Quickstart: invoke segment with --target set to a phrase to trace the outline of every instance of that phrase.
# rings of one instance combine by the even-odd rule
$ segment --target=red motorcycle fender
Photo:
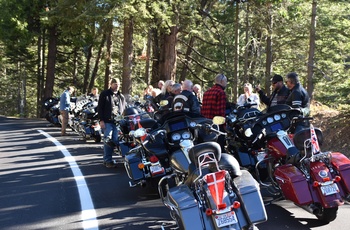
[[[328,195],[324,195],[322,192],[321,187],[322,185],[317,186],[313,186],[313,183],[317,181],[318,182],[324,183],[328,181],[332,181],[333,177],[330,172],[328,167],[322,162],[311,162],[310,165],[310,171],[311,181],[310,186],[314,202],[320,203],[323,207],[327,208],[336,207],[340,206],[342,203],[342,199],[339,191],[333,194]],[[339,186],[337,183],[338,187],[339,189]]]
[[[350,159],[349,159],[344,155],[341,153],[337,152],[333,152],[332,155],[332,161],[331,159],[332,164],[338,172],[341,177],[341,179],[340,184],[341,184],[343,189],[346,194],[343,195],[346,195],[350,193]]]
[[[276,179],[279,184],[285,198],[299,205],[306,205],[312,203],[313,201],[309,188],[309,185],[305,177],[301,171],[297,168],[290,164],[280,166],[275,169],[274,175]]]

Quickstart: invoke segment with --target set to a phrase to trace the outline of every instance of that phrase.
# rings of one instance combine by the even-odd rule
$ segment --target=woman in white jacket
[[[253,108],[258,108],[260,103],[259,96],[258,94],[252,92],[253,90],[252,85],[249,83],[245,83],[244,86],[244,94],[241,94],[238,99],[237,102],[238,105],[241,106],[248,103],[251,104],[257,104],[251,107]]]

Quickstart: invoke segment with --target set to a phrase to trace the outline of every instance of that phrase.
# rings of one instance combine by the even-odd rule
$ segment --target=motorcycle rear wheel
[[[328,224],[330,222],[335,220],[337,216],[337,213],[338,207],[334,207],[332,208],[323,208],[322,212],[320,214],[316,214],[316,217],[320,220]]]

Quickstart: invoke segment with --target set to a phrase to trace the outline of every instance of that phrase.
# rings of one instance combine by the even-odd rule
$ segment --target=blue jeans
[[[115,145],[119,145],[118,134],[118,130],[116,124],[110,123],[105,123],[104,136],[104,138],[108,138],[112,140],[115,144]],[[103,156],[104,162],[112,162],[112,157],[114,150],[114,149],[105,143],[104,144],[104,158]]]

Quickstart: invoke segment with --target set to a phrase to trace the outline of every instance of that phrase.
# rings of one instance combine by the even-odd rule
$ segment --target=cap
[[[281,75],[275,74],[271,79],[272,82],[276,82],[283,81],[283,77]]]

